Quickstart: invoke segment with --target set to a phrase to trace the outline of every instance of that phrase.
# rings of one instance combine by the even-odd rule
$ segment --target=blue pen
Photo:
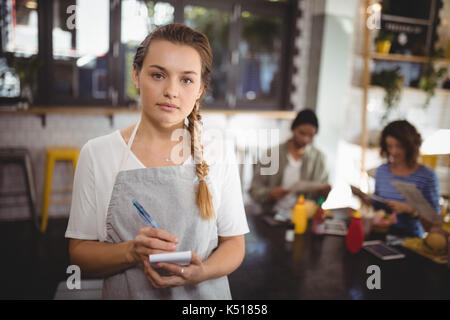
[[[145,210],[136,200],[132,200],[133,205],[136,207],[140,216],[146,223],[150,225],[154,228],[160,228],[160,227],[151,217]]]

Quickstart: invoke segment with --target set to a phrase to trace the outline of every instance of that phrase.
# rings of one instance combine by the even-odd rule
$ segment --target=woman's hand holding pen
[[[131,241],[130,255],[132,262],[137,263],[144,261],[148,261],[148,258],[150,254],[173,252],[177,251],[177,245],[179,241],[177,237],[161,229],[149,227],[141,228],[135,239]]]
[[[192,256],[190,265],[186,266],[182,266],[171,263],[164,263],[160,262],[155,265],[159,268],[163,268],[171,272],[172,276],[161,276],[152,267],[148,259],[144,259],[144,271],[147,278],[153,287],[158,288],[163,288],[197,284],[207,279],[206,274],[205,267],[200,257],[192,251]]]

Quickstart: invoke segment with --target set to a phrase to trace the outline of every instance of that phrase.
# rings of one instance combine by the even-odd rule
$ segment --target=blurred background
[[[26,151],[29,171],[17,163],[5,162],[0,168],[0,223],[5,230],[14,230],[12,222],[28,221],[34,213],[38,221],[44,206],[45,186],[49,184],[46,162],[47,148],[55,146],[80,148],[90,139],[127,126],[137,121],[139,96],[131,80],[132,60],[137,46],[155,27],[175,22],[182,22],[206,34],[211,42],[214,58],[211,87],[202,106],[205,127],[236,133],[237,153],[251,155],[258,147],[257,142],[238,135],[239,130],[279,129],[281,142],[291,137],[290,126],[298,111],[307,108],[315,110],[320,121],[320,129],[314,143],[326,154],[332,190],[324,207],[335,208],[360,205],[351,193],[349,184],[357,185],[364,191],[374,191],[371,170],[383,162],[379,155],[378,137],[384,125],[393,120],[406,119],[418,129],[424,140],[421,154],[432,156],[430,164],[438,174],[443,206],[448,202],[450,175],[449,145],[450,115],[450,0],[185,0],[148,1],[140,0],[0,0],[0,149],[19,148]],[[71,161],[56,161],[50,182],[54,202],[49,207],[49,224],[47,236],[64,229],[69,214],[73,167]],[[246,204],[252,205],[247,193],[253,174],[252,163],[240,165],[241,180]],[[32,209],[26,187],[27,175],[33,178]],[[44,296],[52,297],[52,286]],[[61,275],[64,271],[55,267],[54,272]],[[58,245],[49,239],[49,246]],[[59,229],[51,225],[60,223]]]

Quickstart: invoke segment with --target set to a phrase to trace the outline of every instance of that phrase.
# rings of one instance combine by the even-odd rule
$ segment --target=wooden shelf
[[[56,106],[54,107],[35,107],[25,110],[5,109],[3,111],[0,107],[0,114],[31,115],[44,116],[54,114],[79,115],[95,115],[111,117],[115,115],[126,114],[139,114],[141,109],[133,109],[122,107],[100,107],[96,106],[88,107],[66,107]],[[272,110],[264,111],[242,110],[212,110],[205,109],[201,110],[202,115],[215,114],[228,116],[241,115],[252,115],[278,119],[294,119],[298,113],[294,111]]]
[[[425,93],[422,89],[410,87],[404,87],[401,89],[405,92],[409,92],[420,93],[426,94]],[[450,89],[442,89],[436,88],[435,90],[436,96],[437,94],[446,95],[450,95]],[[374,85],[370,85],[369,88],[369,89],[374,90],[384,90],[383,87]]]
[[[398,54],[386,54],[374,52],[370,53],[370,58],[377,60],[381,60],[396,61],[403,62],[424,63],[429,63],[431,59],[429,58],[431,57],[415,56],[404,55]],[[450,64],[450,59],[437,58],[432,60],[435,63],[443,63]]]

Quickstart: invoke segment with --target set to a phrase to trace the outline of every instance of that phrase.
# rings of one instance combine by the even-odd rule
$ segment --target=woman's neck
[[[171,125],[162,125],[150,119],[143,113],[139,127],[136,135],[139,136],[139,140],[147,141],[145,142],[150,143],[168,143],[173,142],[172,137],[174,130],[184,128],[183,122],[177,124]]]
[[[299,148],[297,147],[292,139],[291,138],[288,142],[288,151],[295,160],[299,160],[303,155],[306,149],[306,146],[304,147]]]
[[[411,166],[406,163],[407,162],[401,161],[403,162],[392,162],[389,164],[392,172],[393,174],[402,176],[404,175],[408,175],[416,171],[418,167],[418,165],[417,163]]]

